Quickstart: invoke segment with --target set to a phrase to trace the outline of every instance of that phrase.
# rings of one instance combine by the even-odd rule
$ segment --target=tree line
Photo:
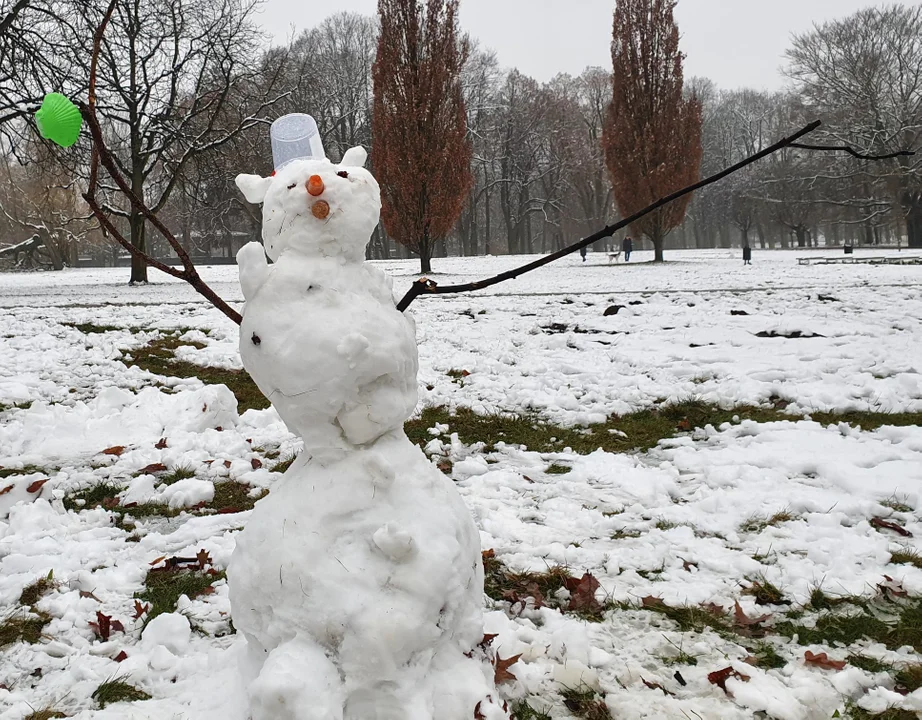
[[[380,0],[378,17],[337,13],[282,46],[272,46],[258,28],[254,0],[120,0],[102,50],[98,82],[99,112],[111,148],[133,189],[166,220],[193,255],[232,255],[242,243],[259,236],[260,211],[240,198],[232,182],[238,172],[272,172],[267,124],[287,112],[309,112],[317,119],[330,158],[336,161],[349,146],[365,145],[382,186],[386,210],[367,252],[373,258],[551,252],[604,226],[636,206],[751,155],[812,118],[824,120],[820,142],[847,144],[868,155],[918,148],[922,129],[922,8],[899,4],[861,11],[792,37],[785,62],[788,90],[721,89],[705,78],[683,78],[671,0],[619,0],[615,5],[611,67],[594,67],[542,83],[500,64],[498,57],[458,28],[456,0]],[[668,248],[902,243],[922,248],[922,156],[902,157],[876,164],[842,154],[787,149],[629,230],[661,255]],[[113,263],[116,254],[79,198],[88,165],[85,141],[66,151],[40,140],[30,117],[46,92],[58,91],[74,98],[86,96],[90,40],[101,11],[93,0],[0,0],[0,247],[40,234],[51,266],[75,265],[82,256]],[[138,245],[164,257],[168,250],[127,203],[103,184],[100,194],[117,225]],[[405,122],[422,112],[437,131],[421,144],[405,133]],[[661,72],[640,72],[654,46]],[[423,190],[431,210],[415,212]],[[145,269],[135,264],[132,280],[146,279]],[[645,40],[644,27],[665,42]]]

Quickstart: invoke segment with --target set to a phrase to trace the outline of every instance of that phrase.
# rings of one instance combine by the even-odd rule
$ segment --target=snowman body
[[[363,168],[365,151],[352,149],[338,166],[326,160],[295,160],[271,178],[240,176],[236,182],[251,202],[264,202],[263,245],[251,242],[237,255],[246,303],[239,347],[246,369],[292,431],[304,438],[304,450],[269,494],[258,503],[240,536],[228,570],[233,620],[248,642],[242,677],[247,685],[251,720],[469,720],[476,712],[488,720],[507,717],[496,698],[491,666],[477,646],[483,636],[483,575],[478,531],[454,486],[405,436],[402,425],[416,406],[417,348],[412,320],[395,309],[390,281],[380,271],[364,264],[364,247],[379,217],[380,193],[374,178]]]

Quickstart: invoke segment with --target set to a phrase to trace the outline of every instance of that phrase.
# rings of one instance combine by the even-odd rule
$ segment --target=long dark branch
[[[462,293],[482,289],[519,276],[543,266],[610,236],[618,230],[630,225],[667,204],[675,200],[724,178],[761,159],[792,145],[800,138],[814,131],[821,125],[821,121],[815,121],[792,135],[781,140],[769,147],[716,174],[658,200],[647,207],[630,216],[554,253],[522,266],[486,279],[465,284],[450,286],[440,286],[427,278],[419,278],[396,306],[398,310],[403,311],[420,295],[429,294]]]
[[[832,151],[845,152],[858,159],[873,161],[878,161],[900,157],[906,157],[916,155],[913,151],[904,150],[882,155],[871,155],[860,153],[851,147],[846,145],[816,145],[797,143],[790,143],[790,147],[814,151]]]

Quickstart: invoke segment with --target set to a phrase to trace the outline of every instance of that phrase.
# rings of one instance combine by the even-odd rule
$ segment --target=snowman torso
[[[395,310],[389,280],[374,267],[331,259],[305,257],[288,250],[270,269],[268,277],[252,299],[247,302],[241,329],[240,353],[246,368],[289,426],[304,437],[306,449],[334,444],[340,431],[351,444],[365,444],[391,430],[399,428],[417,405],[417,352],[413,320]]]

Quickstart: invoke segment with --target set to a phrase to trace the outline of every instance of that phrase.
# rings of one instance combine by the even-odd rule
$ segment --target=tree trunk
[[[922,248],[922,198],[914,200],[911,205],[906,217],[906,222],[909,248]]]
[[[434,244],[429,237],[427,230],[419,244],[419,251],[421,266],[421,273],[431,273],[431,268],[432,246]]]
[[[801,225],[799,225],[795,228],[795,232],[797,240],[797,245],[799,248],[803,248],[807,246],[807,233],[806,228]]]
[[[140,213],[132,212],[130,219],[130,240],[132,245],[143,252],[146,252],[145,223],[145,219]],[[131,262],[131,274],[129,284],[148,283],[147,269],[147,265],[145,261],[137,256],[132,255]]]
[[[660,235],[650,237],[651,242],[654,246],[654,263],[664,262],[663,248],[664,250],[664,237]]]

